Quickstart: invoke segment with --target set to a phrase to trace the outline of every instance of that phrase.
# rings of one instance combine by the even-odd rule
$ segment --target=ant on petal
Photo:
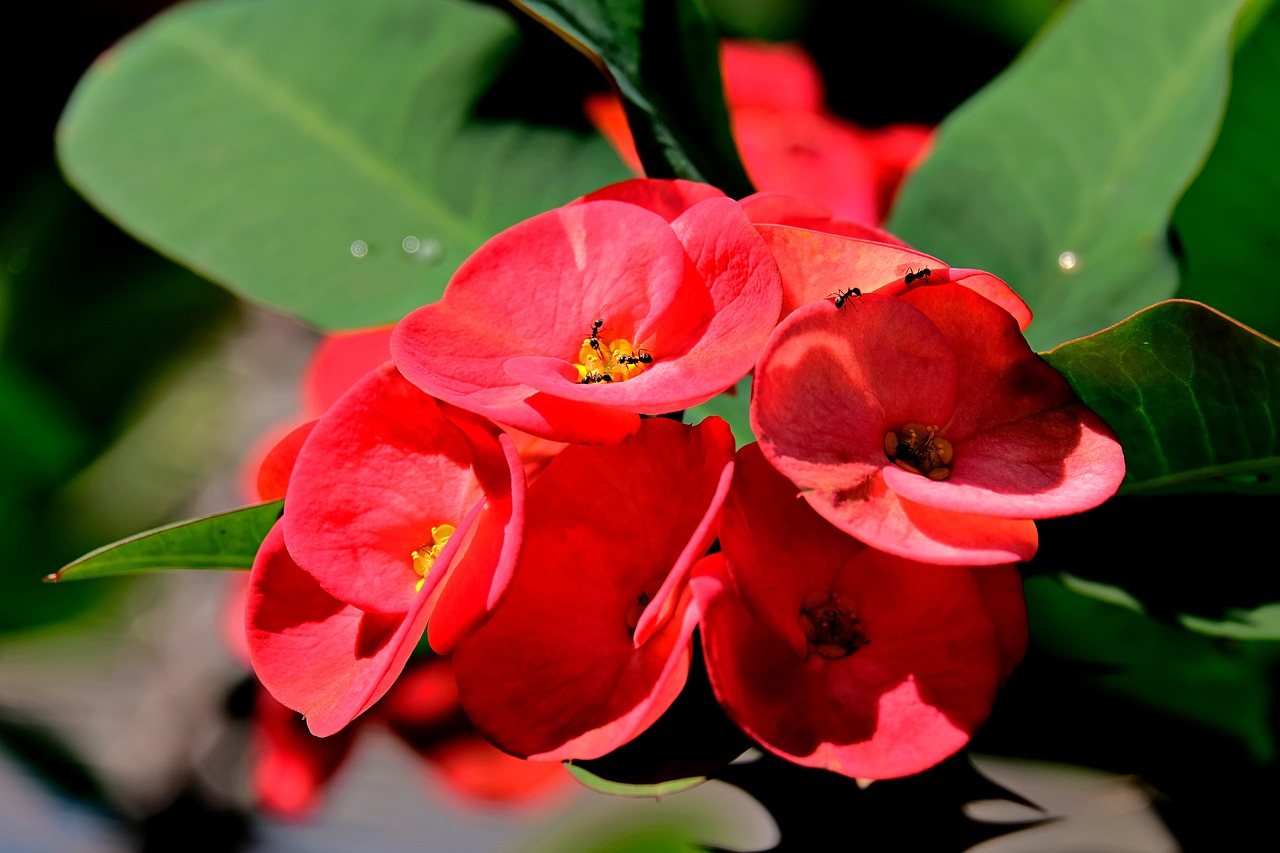
[[[853,287],[844,291],[830,294],[828,298],[833,298],[835,307],[838,309],[842,308],[845,302],[862,295],[860,288]],[[857,310],[857,306],[854,302],[854,309]]]
[[[928,279],[932,274],[931,268],[923,267],[917,272],[911,268],[907,269],[904,279],[904,284],[908,285],[917,280]]]

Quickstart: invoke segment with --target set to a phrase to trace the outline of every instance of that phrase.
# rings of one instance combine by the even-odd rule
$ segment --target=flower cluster
[[[391,689],[424,636],[433,651],[450,654],[461,706],[485,738],[514,756],[549,761],[598,758],[632,741],[666,712],[683,689],[698,641],[715,695],[731,719],[761,746],[792,761],[860,778],[893,778],[926,769],[962,748],[990,711],[998,687],[1022,657],[1027,629],[1017,566],[1036,552],[1035,519],[1083,511],[1108,499],[1123,478],[1123,458],[1112,432],[1024,342],[1030,312],[1006,284],[985,272],[957,269],[892,240],[868,239],[822,223],[810,203],[775,193],[735,201],[705,184],[637,179],[602,189],[495,235],[458,269],[440,301],[412,312],[390,332],[391,360],[371,371],[267,457],[286,509],[254,564],[246,615],[251,659],[264,686],[318,735],[338,734]],[[681,423],[678,413],[725,391],[753,371],[750,425],[758,440],[740,448],[724,420]]]

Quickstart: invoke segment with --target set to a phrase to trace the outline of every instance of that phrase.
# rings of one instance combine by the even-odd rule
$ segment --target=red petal
[[[407,382],[389,364],[362,380],[321,418],[300,452],[286,499],[285,527],[291,555],[332,595],[363,610],[401,614],[415,605],[419,577],[413,567],[412,552],[432,542],[431,527],[449,523],[458,528],[427,579],[428,586],[438,583],[469,533],[462,523],[487,499],[509,507],[512,477],[506,456],[497,444],[497,428],[489,425],[488,449],[478,442],[484,428],[476,426],[470,435],[444,414],[436,402]]]
[[[413,312],[398,325],[391,346],[397,365],[412,382],[435,396],[524,431],[556,440],[616,441],[635,430],[636,416],[573,398],[581,391],[566,373],[553,371],[548,381],[564,399],[547,399],[508,370],[507,363],[526,355],[561,360],[568,371],[596,319],[604,319],[610,336],[625,338],[638,347],[679,349],[709,313],[709,301],[702,295],[700,307],[690,307],[689,300],[697,295],[684,249],[663,219],[633,204],[601,201],[571,205],[527,220],[494,237],[462,265],[439,302]]]
[[[305,715],[312,734],[323,737],[338,732],[385,693],[400,672],[422,632],[426,619],[425,597],[408,613],[381,615],[362,611],[330,596],[292,560],[284,546],[283,521],[273,528],[261,547],[251,573],[251,585],[246,608],[246,630],[252,664],[257,677],[279,702]]]
[[[721,42],[720,50],[722,71],[727,100],[734,107],[765,107],[777,110],[788,109],[816,112],[822,109],[824,101],[823,82],[816,63],[799,44],[735,39],[726,39]]]
[[[663,419],[646,420],[637,435],[620,444],[599,447],[573,446],[562,452],[530,487],[526,539],[520,566],[502,604],[485,627],[459,645],[453,657],[463,704],[474,723],[494,742],[513,754],[548,759],[597,757],[632,739],[660,716],[683,687],[689,660],[689,641],[698,615],[681,582],[715,533],[711,523],[724,492],[726,469],[731,465],[732,437],[724,423],[713,418],[694,428]],[[666,617],[643,642],[628,629],[625,616],[643,591],[651,595],[660,587],[649,606]]]
[[[269,501],[281,499],[285,496],[290,478],[300,449],[316,424],[314,420],[296,426],[273,443],[258,465],[255,491],[258,500]]]
[[[1007,672],[1012,643],[1025,619],[1014,598],[993,587],[988,600],[967,571],[912,562],[854,545],[794,499],[792,489],[755,454],[744,448],[740,453],[732,497],[722,530],[723,553],[704,560],[690,584],[706,609],[702,630],[709,675],[720,701],[734,720],[767,748],[791,760],[857,777],[886,778],[918,772],[957,751],[988,713],[996,684]],[[835,592],[851,603],[867,645],[831,661],[810,651],[799,620],[807,595]],[[1000,642],[988,602],[1013,615],[1008,648]]]

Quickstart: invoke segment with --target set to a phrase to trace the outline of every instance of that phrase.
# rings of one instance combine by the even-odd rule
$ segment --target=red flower
[[[815,63],[800,47],[790,44],[728,40],[722,43],[721,65],[732,130],[747,173],[756,188],[798,196],[823,207],[837,219],[875,227],[884,221],[903,177],[926,155],[932,132],[927,126],[907,124],[865,130],[825,110],[823,83]],[[589,97],[585,108],[589,117],[638,175],[643,173],[620,101],[612,94]]]
[[[898,297],[868,292],[840,309],[826,299],[799,307],[777,327],[756,368],[751,420],[763,452],[822,516],[842,530],[883,551],[926,562],[969,565],[1029,560],[1038,546],[1034,519],[1075,513],[1099,505],[1114,493],[1124,476],[1122,450],[1107,425],[1075,397],[1065,379],[1030,350],[1012,315],[974,290],[953,284],[919,286]]]
[[[397,325],[391,348],[399,370],[425,392],[501,423],[545,438],[594,442],[615,442],[638,429],[640,413],[659,414],[697,405],[729,387],[748,372],[777,319],[781,292],[775,263],[739,205],[711,187],[683,182],[637,180],[608,188],[567,206],[529,219],[493,237],[460,267],[439,302],[416,310]]]
[[[646,419],[635,436],[612,446],[570,446],[554,459],[529,489],[526,540],[518,570],[501,606],[485,626],[458,646],[453,658],[463,705],[477,728],[511,754],[549,760],[598,757],[633,739],[663,713],[684,686],[690,659],[690,640],[699,614],[686,587],[689,573],[715,537],[715,523],[732,474],[733,437],[724,421],[710,417],[694,428],[665,419]]]
[[[284,516],[264,542],[253,567],[247,614],[248,637],[253,666],[262,683],[285,705],[305,714],[313,734],[335,733],[376,701],[395,679],[432,616],[432,645],[445,651],[486,619],[509,580],[519,549],[524,487],[522,467],[510,438],[483,419],[441,404],[412,387],[389,364],[362,379],[318,421],[304,442],[289,480]]]
[[[701,561],[691,585],[705,609],[701,630],[708,672],[716,696],[732,719],[765,748],[791,761],[860,778],[879,779],[903,776],[928,768],[962,748],[989,713],[997,687],[1022,657],[1026,640],[1026,617],[1017,570],[1010,565],[975,568],[939,567],[914,562],[873,550],[831,526],[795,496],[795,488],[771,467],[754,444],[740,450],[719,536],[723,551]]]

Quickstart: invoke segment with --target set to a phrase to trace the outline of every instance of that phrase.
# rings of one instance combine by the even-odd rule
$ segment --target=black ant
[[[588,342],[591,347],[599,353],[600,348],[600,343],[598,339],[598,335],[604,323],[603,319],[598,319],[593,322],[592,328]]]
[[[841,292],[831,294],[828,298],[834,298],[835,307],[838,309],[842,308],[845,302],[855,297],[859,297],[863,294],[860,288],[854,287]]]
[[[599,371],[590,371],[585,374],[579,384],[608,383],[613,382],[613,377],[609,374]]]
[[[931,277],[932,273],[931,269],[927,267],[923,267],[918,273],[909,267],[904,278],[904,284],[908,285],[917,280],[922,280]]]
[[[617,361],[622,364],[630,365],[639,364],[643,364],[647,365],[652,363],[653,359],[652,355],[646,352],[641,352],[635,355],[621,355],[617,357]]]

